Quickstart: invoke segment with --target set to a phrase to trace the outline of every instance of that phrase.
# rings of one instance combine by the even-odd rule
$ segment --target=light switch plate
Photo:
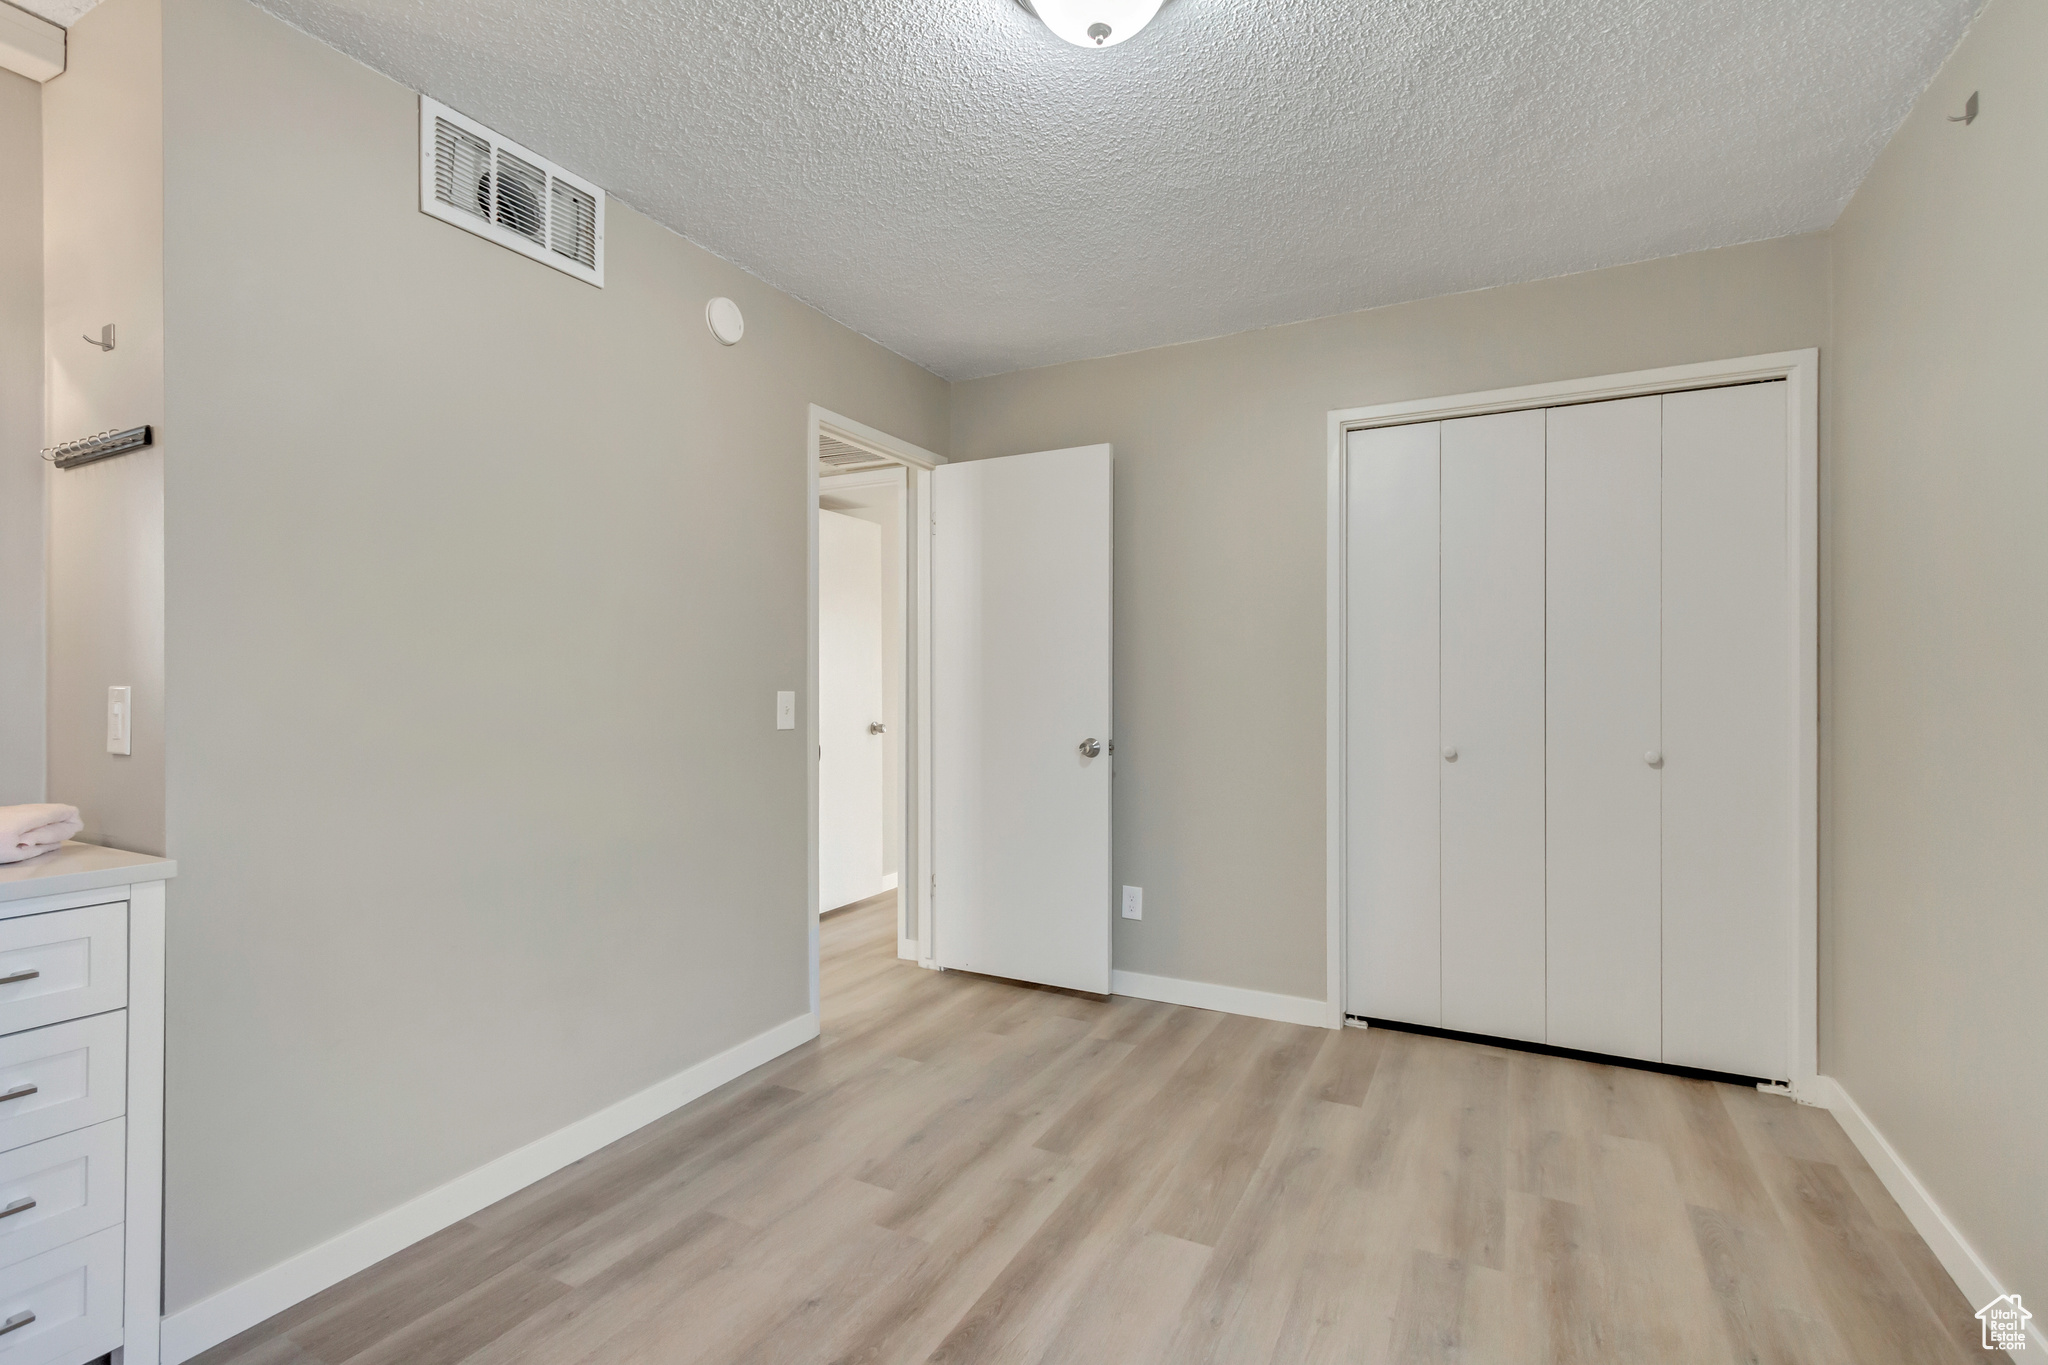
[[[1142,905],[1143,892],[1141,887],[1127,886],[1122,887],[1122,904],[1121,909],[1122,917],[1141,921],[1143,917]]]
[[[130,755],[132,751],[132,713],[131,688],[127,686],[109,686],[107,702],[107,750],[110,754]]]
[[[780,730],[790,730],[796,727],[796,716],[795,693],[791,691],[777,691],[776,696],[776,728]]]

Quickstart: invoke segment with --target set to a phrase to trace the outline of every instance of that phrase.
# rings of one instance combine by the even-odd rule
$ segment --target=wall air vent
[[[422,211],[602,288],[605,192],[423,95],[420,101]]]

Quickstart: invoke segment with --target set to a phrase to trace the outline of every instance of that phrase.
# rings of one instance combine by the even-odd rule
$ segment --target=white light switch
[[[796,714],[795,693],[791,691],[778,691],[776,695],[776,728],[780,730],[790,730],[796,727]]]
[[[1122,903],[1121,912],[1123,917],[1140,921],[1143,916],[1142,908],[1143,892],[1141,887],[1127,886],[1122,887]]]
[[[110,754],[130,755],[132,722],[131,688],[127,686],[110,686],[108,690],[107,709],[107,750]]]

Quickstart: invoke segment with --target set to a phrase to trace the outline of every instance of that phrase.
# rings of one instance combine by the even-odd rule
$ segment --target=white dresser
[[[112,1352],[119,1365],[158,1365],[161,1295],[161,1255],[165,880],[176,872],[169,860],[74,843],[25,863],[0,866],[0,1365],[82,1365]]]

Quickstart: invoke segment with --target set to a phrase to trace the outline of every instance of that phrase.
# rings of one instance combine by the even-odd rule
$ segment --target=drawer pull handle
[[[36,1321],[36,1314],[31,1310],[25,1310],[8,1317],[4,1324],[0,1324],[0,1337],[29,1325]]]
[[[25,1196],[10,1203],[0,1210],[0,1219],[4,1219],[27,1211],[37,1207],[38,1201],[33,1197]]]
[[[0,1103],[27,1097],[38,1093],[40,1086],[30,1081],[0,1094]]]
[[[0,986],[15,984],[38,978],[40,974],[39,969],[29,968],[0,977]]]

